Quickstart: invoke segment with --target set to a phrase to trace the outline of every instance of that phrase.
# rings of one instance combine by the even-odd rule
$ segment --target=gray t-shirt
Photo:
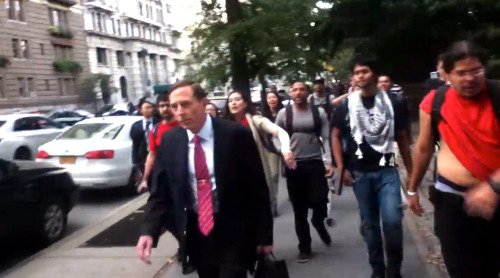
[[[293,112],[293,121],[292,123],[294,132],[291,137],[291,148],[297,161],[318,160],[322,160],[327,165],[331,165],[332,161],[329,143],[330,129],[326,113],[322,108],[318,108],[321,122],[321,140],[319,140],[314,130],[314,122],[311,108],[309,104],[307,110],[301,111],[292,106]],[[286,109],[281,109],[276,118],[276,124],[286,130]]]

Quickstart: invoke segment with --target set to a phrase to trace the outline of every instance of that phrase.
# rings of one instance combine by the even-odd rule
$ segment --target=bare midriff
[[[437,167],[439,175],[460,186],[467,188],[471,188],[480,183],[480,182],[471,172],[466,169],[453,153],[447,144],[442,139],[440,143],[441,146],[437,158]]]

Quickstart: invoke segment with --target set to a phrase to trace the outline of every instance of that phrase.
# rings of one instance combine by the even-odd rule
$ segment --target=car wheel
[[[20,147],[22,148],[17,149],[14,155],[14,159],[17,160],[30,160],[32,159],[30,150],[24,147]]]
[[[67,222],[67,214],[64,208],[63,204],[61,200],[57,198],[51,198],[43,201],[41,204],[37,221],[37,231],[43,243],[47,244],[51,244],[57,241],[63,237],[66,228]]]

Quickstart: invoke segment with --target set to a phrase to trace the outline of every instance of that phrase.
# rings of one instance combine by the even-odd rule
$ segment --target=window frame
[[[125,55],[123,50],[118,50],[116,51],[117,63],[119,67],[125,67]]]
[[[96,47],[97,58],[97,62],[99,66],[108,66],[107,49],[105,48],[100,47]],[[101,55],[99,54],[100,52],[101,50]],[[100,61],[101,59],[101,63]]]
[[[29,98],[27,95],[27,78],[25,77],[17,77],[17,84],[19,96],[21,98]],[[20,86],[21,84],[22,86],[22,87]],[[22,92],[21,90],[22,88]]]

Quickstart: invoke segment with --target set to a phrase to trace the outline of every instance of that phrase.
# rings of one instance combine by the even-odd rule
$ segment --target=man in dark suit
[[[180,247],[179,254],[185,263],[187,257],[196,268],[200,278],[245,278],[248,269],[253,265],[257,252],[266,253],[272,252],[273,226],[268,188],[258,150],[250,130],[239,124],[212,118],[204,112],[208,102],[204,90],[198,85],[189,81],[181,81],[174,85],[170,93],[170,100],[172,111],[182,127],[176,127],[163,135],[161,144],[157,152],[157,167],[154,174],[153,187],[148,203],[142,233],[137,246],[138,253],[141,259],[148,264],[152,246],[165,226],[178,238]]]
[[[143,116],[143,119],[138,121],[132,125],[130,133],[130,137],[133,141],[132,156],[132,160],[133,164],[140,168],[142,172],[145,163],[148,152],[148,144],[149,136],[150,132],[153,128],[159,121],[153,117],[154,109],[153,104],[145,99],[140,105],[140,111]]]

